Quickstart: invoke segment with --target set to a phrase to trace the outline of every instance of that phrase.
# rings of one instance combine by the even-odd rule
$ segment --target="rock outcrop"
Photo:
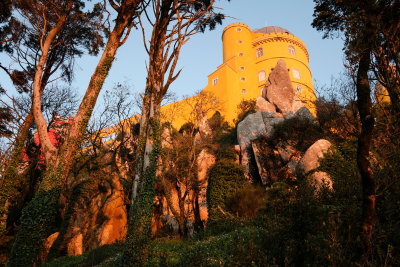
[[[324,154],[324,153],[329,152],[328,151],[332,144],[327,140],[321,139],[317,141],[307,149],[299,163],[299,168],[305,173],[307,173],[313,170],[314,170],[320,166],[319,161],[319,160],[323,158]]]
[[[332,190],[332,182],[327,173],[316,171],[319,166],[319,161],[328,150],[331,145],[330,141],[314,139],[309,143],[297,139],[301,138],[297,136],[292,136],[286,140],[279,140],[280,138],[275,135],[277,125],[286,123],[289,125],[283,127],[291,127],[290,123],[295,124],[294,122],[304,123],[312,127],[317,127],[318,123],[311,112],[307,109],[296,95],[292,87],[290,78],[284,61],[280,60],[277,65],[271,73],[265,87],[262,92],[262,96],[258,97],[256,101],[256,112],[245,117],[237,126],[237,137],[240,148],[240,156],[241,162],[245,169],[245,175],[250,179],[260,180],[262,184],[267,185],[280,180],[297,180],[298,175],[306,175],[311,185],[318,190],[324,185]],[[304,147],[304,142],[310,146]]]
[[[118,175],[112,173],[111,177],[107,177],[102,179],[94,179],[86,180],[76,186],[72,207],[72,213],[66,231],[63,235],[56,235],[63,239],[57,244],[54,240],[55,233],[47,239],[48,247],[54,243],[56,250],[62,251],[68,255],[79,255],[88,251],[104,245],[124,241],[127,230],[127,215],[124,191]]]
[[[320,165],[319,161],[324,158],[324,154],[328,152],[332,145],[328,140],[320,139],[308,148],[298,165],[299,170],[307,175],[311,185],[315,187],[318,191],[323,185],[330,189],[334,188],[333,187],[332,181],[328,174],[324,172],[319,171],[315,171]]]
[[[292,85],[286,64],[283,60],[279,60],[276,66],[273,70],[269,76],[268,81],[263,91],[263,95],[262,96],[275,106],[277,111],[284,114],[291,111],[295,95]]]

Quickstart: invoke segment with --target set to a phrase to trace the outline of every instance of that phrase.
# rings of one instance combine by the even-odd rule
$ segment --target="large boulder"
[[[324,154],[328,152],[332,144],[328,140],[322,139],[318,140],[314,144],[309,147],[302,158],[299,163],[299,168],[305,173],[307,173],[319,167],[320,165],[319,161],[324,157]]]
[[[300,98],[296,95],[295,94],[294,99],[290,112],[292,113],[296,113],[300,108],[304,107],[304,105]]]
[[[61,247],[56,249],[64,250],[69,255],[78,255],[104,245],[124,241],[127,230],[127,214],[123,187],[117,174],[110,174],[110,177],[102,178],[92,178],[81,183],[76,186],[73,208],[74,211],[70,219],[66,233],[62,238],[63,239]]]
[[[279,60],[276,66],[270,74],[262,95],[266,99],[272,104],[276,107],[277,111],[285,114],[286,113],[291,111],[295,95],[290,77],[288,71],[286,64],[283,60]]]
[[[255,109],[256,111],[265,112],[271,112],[275,113],[276,111],[276,109],[274,105],[269,102],[264,98],[261,96],[259,96],[258,98],[257,96]]]
[[[284,119],[282,118],[274,118],[274,113],[262,112],[255,112],[257,113],[250,114],[242,121],[238,124],[237,129],[237,137],[241,152],[241,162],[245,169],[245,173],[246,177],[250,178],[250,160],[253,156],[254,152],[252,148],[251,142],[261,138],[265,138],[267,139],[271,137],[273,133],[273,128],[274,124],[278,123]]]
[[[333,183],[329,175],[325,172],[319,171],[315,171],[320,165],[320,160],[324,158],[324,154],[328,152],[332,144],[328,140],[320,139],[308,148],[303,157],[300,161],[298,165],[299,170],[306,174],[309,184],[314,187],[317,194],[323,186],[333,191]]]
[[[316,192],[319,192],[322,187],[325,187],[330,190],[333,190],[333,184],[332,180],[329,175],[325,172],[319,171],[315,171],[317,172],[314,172],[308,176],[308,180],[311,186],[313,186],[316,190]]]

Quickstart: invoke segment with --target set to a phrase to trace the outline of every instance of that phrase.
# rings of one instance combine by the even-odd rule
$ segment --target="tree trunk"
[[[32,103],[33,113],[42,150],[45,157],[46,162],[46,166],[50,166],[55,162],[57,154],[57,149],[52,143],[48,135],[48,126],[41,109],[41,99],[43,90],[42,78],[47,61],[50,49],[54,40],[61,31],[65,24],[67,17],[68,9],[72,8],[72,2],[70,2],[66,12],[61,17],[60,15],[59,20],[55,26],[49,32],[44,41],[41,45],[41,54],[36,70],[33,82],[33,101]]]
[[[118,10],[118,14],[114,28],[110,35],[103,53],[92,77],[86,92],[70,130],[67,140],[63,145],[56,161],[46,166],[46,171],[38,191],[32,201],[24,208],[21,218],[21,225],[14,244],[9,262],[9,266],[25,266],[36,265],[45,260],[38,258],[42,251],[44,242],[49,235],[57,231],[60,216],[59,211],[60,207],[59,202],[61,194],[65,191],[67,183],[67,179],[72,169],[77,151],[78,151],[95,104],[98,96],[115,56],[117,49],[123,44],[126,39],[121,40],[125,33],[126,38],[132,25],[132,21],[137,12],[137,7],[143,0],[127,0],[122,2]],[[46,135],[42,134],[42,136],[47,136],[47,128]]]
[[[363,204],[362,205],[361,233],[364,257],[367,260],[371,256],[373,244],[372,240],[373,224],[376,206],[376,191],[375,178],[369,160],[369,154],[374,126],[374,118],[372,113],[371,92],[368,76],[368,73],[370,65],[370,51],[366,51],[361,54],[358,68],[356,85],[357,93],[357,104],[360,116],[361,124],[361,132],[358,139],[357,158],[358,167],[361,175],[362,193]]]
[[[116,24],[109,36],[105,49],[99,61],[93,74],[83,99],[72,124],[66,141],[62,146],[58,164],[62,182],[66,185],[67,183],[67,179],[73,167],[77,151],[79,151],[87,126],[103,84],[109,72],[116,55],[118,48],[123,44],[124,40],[121,40],[130,28],[133,19],[136,14],[138,5],[143,0],[126,0],[128,1],[123,1],[119,9],[118,15],[116,20]]]
[[[150,89],[146,89],[147,92],[144,98],[144,106],[142,114],[137,164],[138,167],[135,179],[134,186],[137,185],[132,194],[132,203],[129,214],[128,228],[128,232],[125,251],[124,250],[123,263],[126,266],[132,266],[134,262],[138,266],[142,266],[146,261],[148,254],[147,248],[151,238],[151,221],[153,214],[153,203],[155,195],[155,189],[154,187],[156,175],[158,158],[161,144],[161,140],[159,112],[160,103],[154,103],[154,97]],[[133,199],[134,195],[137,198]]]
[[[19,163],[22,157],[22,154],[25,147],[25,144],[28,138],[29,130],[34,120],[33,115],[32,109],[31,109],[24,121],[17,136],[15,140],[14,148],[11,156],[7,163],[4,177],[1,181],[0,200],[0,234],[6,230],[6,225],[8,210],[10,198],[14,198],[18,193],[18,184],[25,182],[24,176],[19,175],[18,170]]]

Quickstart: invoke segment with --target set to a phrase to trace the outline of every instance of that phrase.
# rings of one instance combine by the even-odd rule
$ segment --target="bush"
[[[299,117],[295,117],[283,120],[282,122],[274,125],[274,132],[272,138],[270,139],[277,143],[280,141],[290,141],[294,142],[295,148],[301,151],[304,151],[316,141],[324,137],[322,130],[319,125],[307,118]]]
[[[234,153],[230,149],[221,151],[221,152],[215,165],[210,169],[208,177],[207,198],[209,216],[209,220],[217,220],[225,217],[220,210],[227,211],[228,201],[235,195],[238,190],[244,186],[247,182],[244,176],[243,167],[234,161]]]

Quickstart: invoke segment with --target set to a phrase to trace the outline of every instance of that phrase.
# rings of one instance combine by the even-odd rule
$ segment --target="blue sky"
[[[279,26],[285,28],[303,40],[308,48],[310,56],[310,66],[315,82],[320,85],[329,84],[332,76],[337,76],[343,69],[343,42],[339,39],[332,40],[328,39],[322,39],[322,34],[311,27],[313,8],[314,4],[312,0],[233,0],[229,2],[224,0],[217,0],[216,5],[221,8],[221,12],[227,16],[222,25],[218,26],[214,31],[209,31],[192,37],[182,50],[179,65],[183,70],[180,76],[169,89],[178,96],[191,95],[205,87],[207,82],[207,76],[215,70],[222,62],[222,49],[221,34],[224,27],[232,22],[243,22],[253,29],[261,28],[267,26]],[[145,85],[146,73],[145,63],[147,56],[143,48],[142,37],[140,31],[133,31],[125,45],[119,49],[116,59],[108,76],[103,90],[112,88],[115,83],[125,83],[129,85],[132,93],[142,91]],[[72,87],[77,89],[79,95],[83,95],[97,61],[96,57],[84,56],[76,61],[76,71]],[[1,83],[4,87],[8,84],[6,77],[0,72]]]
[[[182,51],[179,65],[183,70],[180,76],[170,88],[179,96],[190,95],[206,86],[207,76],[215,70],[222,62],[222,49],[221,34],[224,27],[232,22],[242,22],[248,25],[252,30],[266,26],[279,26],[285,28],[303,40],[308,48],[310,56],[310,67],[317,84],[329,84],[332,76],[336,76],[343,68],[343,42],[339,39],[332,40],[328,39],[322,39],[322,33],[315,30],[311,26],[314,3],[310,0],[281,0],[277,1],[267,0],[241,0],[221,1],[217,0],[216,4],[227,17],[222,24],[214,30],[193,36],[185,46]],[[114,83],[126,81],[135,91],[143,90],[146,76],[145,65],[146,55],[142,47],[141,33],[134,32],[125,46],[120,49],[117,55],[117,60],[114,64],[105,86],[110,88]],[[80,88],[84,88],[94,67],[95,61],[93,57],[90,61],[84,60],[79,63],[82,72],[76,75],[77,80],[75,84]]]

